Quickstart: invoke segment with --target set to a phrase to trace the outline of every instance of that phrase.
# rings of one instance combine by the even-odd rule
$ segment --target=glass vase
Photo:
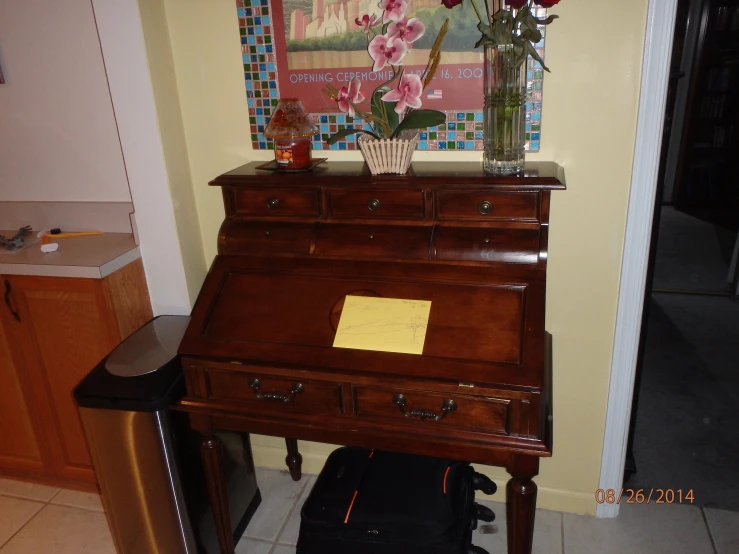
[[[525,155],[525,123],[527,88],[525,63],[518,63],[512,45],[504,45],[496,46],[486,45],[484,51],[484,106],[483,110],[484,120],[484,171],[492,175],[505,175],[514,174],[523,170]]]

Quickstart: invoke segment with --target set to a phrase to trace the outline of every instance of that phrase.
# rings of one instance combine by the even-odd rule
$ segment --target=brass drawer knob
[[[487,215],[491,213],[492,209],[492,204],[488,201],[483,201],[478,205],[478,209],[481,215]]]
[[[254,378],[249,381],[249,385],[253,390],[257,399],[287,403],[293,402],[298,394],[303,393],[305,389],[302,383],[293,383],[289,391],[289,397],[288,395],[273,393],[260,393],[261,384],[260,379]]]
[[[278,207],[279,203],[279,199],[276,197],[271,197],[267,199],[267,205],[269,209],[274,209]]]
[[[368,201],[368,209],[371,211],[377,211],[381,206],[381,204],[379,200],[375,198],[374,198]]]
[[[442,404],[441,414],[426,410],[416,410],[406,411],[405,407],[407,403],[405,395],[399,393],[394,395],[393,399],[393,403],[398,406],[402,414],[406,417],[417,417],[423,420],[428,419],[432,419],[436,421],[441,421],[446,417],[448,413],[453,412],[457,410],[457,403],[452,399],[445,399]]]

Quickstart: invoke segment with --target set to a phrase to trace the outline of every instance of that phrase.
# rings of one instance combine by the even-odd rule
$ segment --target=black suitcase
[[[472,532],[476,527],[478,518],[488,522],[494,519],[492,511],[473,502],[475,489],[491,494],[495,492],[495,484],[486,477],[475,472],[468,463],[442,459],[355,448],[340,448],[330,455],[302,509],[297,554],[486,554],[485,550],[471,545]]]

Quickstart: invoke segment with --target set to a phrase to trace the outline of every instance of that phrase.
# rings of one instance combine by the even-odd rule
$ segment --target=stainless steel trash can
[[[122,343],[77,386],[74,395],[79,408],[108,521],[118,554],[216,554],[219,550],[199,453],[199,436],[190,429],[185,415],[168,409],[184,395],[184,382],[177,350],[190,318],[183,316],[160,316],[147,324]],[[237,540],[260,501],[248,437],[233,433],[223,433],[232,522]]]

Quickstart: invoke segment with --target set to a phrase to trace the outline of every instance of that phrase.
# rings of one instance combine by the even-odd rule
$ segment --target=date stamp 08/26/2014
[[[617,504],[623,501],[628,504],[667,504],[684,503],[693,504],[695,499],[693,489],[655,489],[597,489],[595,496],[597,504]]]

